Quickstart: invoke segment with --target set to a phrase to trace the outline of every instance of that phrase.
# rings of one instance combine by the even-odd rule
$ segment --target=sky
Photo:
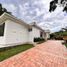
[[[5,8],[9,11],[12,12],[13,15],[22,20],[26,21],[26,23],[31,23],[35,21],[35,23],[36,21],[38,25],[44,29],[48,29],[52,32],[54,32],[58,31],[62,28],[67,26],[67,13],[62,11],[63,9],[63,7],[59,6],[58,6],[54,12],[50,13],[49,10],[49,5],[50,1],[53,1],[51,0],[0,0],[0,2],[4,8]]]

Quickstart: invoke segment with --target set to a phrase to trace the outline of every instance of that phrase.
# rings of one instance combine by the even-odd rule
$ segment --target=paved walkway
[[[66,50],[65,46],[62,45],[60,41],[48,41],[46,42],[41,44],[36,46],[37,47],[35,47],[24,52],[20,53],[19,54],[12,57],[8,59],[1,62],[0,63],[0,67],[67,67],[67,48]]]

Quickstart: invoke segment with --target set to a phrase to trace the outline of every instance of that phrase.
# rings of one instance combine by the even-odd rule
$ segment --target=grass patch
[[[21,45],[12,47],[4,48],[0,48],[0,61],[4,61],[3,60],[15,55],[28,49],[33,47],[33,45],[31,44],[23,44],[25,45]]]
[[[65,44],[65,45],[67,49],[67,44]]]

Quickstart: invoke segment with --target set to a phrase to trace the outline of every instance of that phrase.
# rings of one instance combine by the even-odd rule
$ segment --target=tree
[[[0,15],[1,15],[5,12],[9,14],[11,14],[11,12],[8,12],[7,9],[2,7],[2,4],[0,4]]]
[[[2,9],[2,4],[0,4],[0,15],[3,14]]]
[[[50,9],[49,10],[50,12],[55,10],[57,6],[56,5],[54,1],[51,1],[50,4]]]
[[[67,13],[67,0],[52,0],[50,3],[49,13],[50,12],[55,11],[55,10],[57,7],[57,5],[61,5],[63,8],[63,12],[66,11]]]
[[[67,31],[67,26],[66,28],[63,28],[61,29]]]

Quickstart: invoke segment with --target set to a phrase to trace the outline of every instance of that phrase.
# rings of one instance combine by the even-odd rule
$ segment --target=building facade
[[[26,23],[25,22],[18,19],[12,15],[10,15],[6,13],[4,13],[0,18],[0,25],[2,25],[3,27],[2,26],[3,30],[1,34],[3,35],[1,36],[0,37],[0,47],[5,47],[19,45],[25,43],[34,43],[34,38],[37,37],[48,38],[46,37],[47,33],[46,32],[36,25],[30,25]],[[4,23],[4,26],[3,25]],[[45,36],[45,34],[46,34],[46,35]]]

